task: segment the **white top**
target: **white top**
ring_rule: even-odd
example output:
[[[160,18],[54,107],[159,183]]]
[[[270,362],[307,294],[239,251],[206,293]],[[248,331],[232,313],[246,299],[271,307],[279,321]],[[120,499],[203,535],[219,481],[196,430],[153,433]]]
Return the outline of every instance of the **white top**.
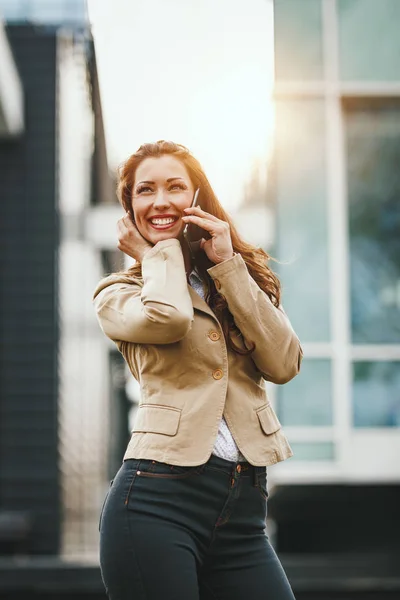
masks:
[[[246,460],[241,453],[229,429],[224,417],[221,418],[217,438],[212,452],[219,457],[229,461],[237,462]],[[202,280],[194,267],[189,276],[189,282],[192,288],[205,300],[205,293]]]

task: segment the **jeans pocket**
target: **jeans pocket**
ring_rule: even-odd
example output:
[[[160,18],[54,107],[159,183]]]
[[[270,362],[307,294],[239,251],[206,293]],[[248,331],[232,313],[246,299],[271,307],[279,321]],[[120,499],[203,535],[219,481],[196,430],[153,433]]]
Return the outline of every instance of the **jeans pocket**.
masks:
[[[113,483],[114,479],[112,479],[109,484],[109,486],[104,499],[101,509],[99,518],[98,527],[99,533],[101,529],[101,524],[105,506]]]
[[[184,479],[193,475],[199,474],[201,467],[197,466],[178,466],[151,460],[141,460],[136,475],[139,477],[143,477],[165,479]]]
[[[266,500],[268,499],[267,476],[266,469],[256,474],[256,482],[255,486],[258,490],[263,499]]]

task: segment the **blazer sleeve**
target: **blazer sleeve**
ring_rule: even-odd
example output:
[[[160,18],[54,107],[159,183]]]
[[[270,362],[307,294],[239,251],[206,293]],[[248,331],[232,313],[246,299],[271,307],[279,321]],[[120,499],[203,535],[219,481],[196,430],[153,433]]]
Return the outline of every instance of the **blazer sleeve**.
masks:
[[[255,349],[251,355],[255,364],[265,379],[277,384],[282,384],[291,380],[299,371],[303,353],[300,343],[282,307],[275,307],[266,293],[262,291],[249,273],[245,262],[240,254],[235,254],[232,258],[208,269],[208,272],[213,279],[217,289],[225,298],[236,325],[242,334],[247,347],[250,348],[251,342],[255,342]]]
[[[112,275],[102,280],[94,292],[93,301],[97,317],[102,330],[110,339],[136,343],[164,344],[177,342],[185,336],[190,329],[193,318],[193,306],[188,289],[181,246],[176,238],[158,242],[154,247],[145,254],[142,264],[142,280],[124,275]]]

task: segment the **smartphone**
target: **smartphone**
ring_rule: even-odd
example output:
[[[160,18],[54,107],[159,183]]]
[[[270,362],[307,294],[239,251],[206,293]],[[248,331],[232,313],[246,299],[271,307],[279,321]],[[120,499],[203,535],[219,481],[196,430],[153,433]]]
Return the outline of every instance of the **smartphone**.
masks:
[[[183,231],[183,235],[190,247],[189,230],[191,224],[187,223],[184,228]],[[200,189],[198,187],[194,194],[193,201],[192,199],[191,207],[195,207],[197,205]]]
[[[193,224],[189,223],[187,223],[184,228],[183,231],[183,236],[187,243],[191,256],[191,257],[194,262],[195,258],[194,253],[191,244],[190,235],[190,231],[191,225],[193,228]],[[191,205],[191,207],[195,207],[197,205],[200,189],[201,188],[197,188],[197,190],[195,191]]]

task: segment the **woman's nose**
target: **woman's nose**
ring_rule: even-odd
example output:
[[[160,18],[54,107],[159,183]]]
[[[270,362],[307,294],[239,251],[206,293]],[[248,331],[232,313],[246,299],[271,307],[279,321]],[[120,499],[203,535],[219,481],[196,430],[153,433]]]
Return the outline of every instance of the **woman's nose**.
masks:
[[[169,202],[167,197],[164,191],[160,190],[155,197],[153,205],[157,207],[158,208],[169,206]]]

